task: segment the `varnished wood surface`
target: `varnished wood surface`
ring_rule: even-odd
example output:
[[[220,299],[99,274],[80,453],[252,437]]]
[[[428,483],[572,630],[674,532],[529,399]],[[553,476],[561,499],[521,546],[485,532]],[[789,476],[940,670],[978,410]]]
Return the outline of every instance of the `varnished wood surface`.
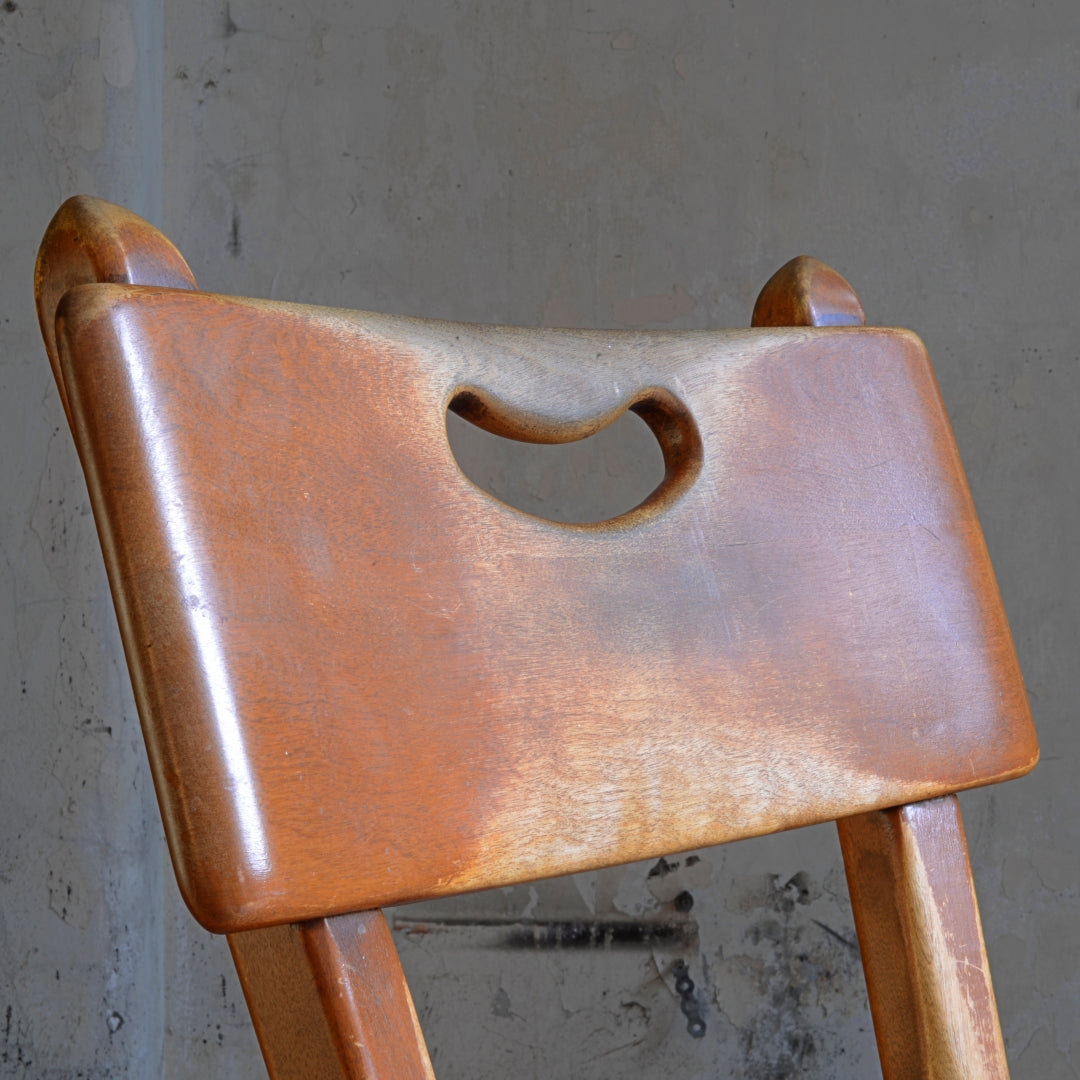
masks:
[[[380,910],[231,934],[229,941],[271,1080],[435,1080],[410,994],[389,929]]]
[[[818,259],[803,255],[791,260],[778,270],[762,289],[755,304],[752,319],[753,327],[806,326],[862,326],[865,322],[863,308],[855,291],[839,273]]]
[[[525,331],[331,311],[165,290],[99,286],[74,290],[61,305],[59,331],[75,421],[180,884],[197,917],[212,929],[230,930],[498,884],[671,852],[927,797],[1025,772],[1038,754],[1011,640],[935,381],[920,342],[905,331],[855,328],[683,333]],[[538,440],[577,438],[634,406],[658,432],[669,471],[648,504],[610,524],[562,527],[506,508],[464,480],[446,442],[445,409],[456,402],[479,423]]]
[[[34,275],[35,295],[39,324],[64,408],[71,422],[66,387],[60,370],[55,334],[56,308],[63,296],[76,285],[103,282],[166,286],[189,289],[196,288],[195,279],[184,259],[168,239],[137,215],[120,206],[87,196],[75,196],[64,203],[50,222],[38,254]]]
[[[754,333],[574,333],[467,326],[107,285],[103,281],[195,287],[190,271],[161,234],[120,208],[84,198],[64,204],[43,242],[35,279],[42,330],[85,467],[175,866],[192,911],[229,939],[272,1077],[431,1077],[431,1065],[382,913],[322,915],[660,854],[837,816],[886,1079],[1008,1076],[955,796],[881,809],[1026,772],[1038,754],[1009,632],[931,369],[917,338],[900,331],[793,329]],[[640,508],[600,526],[558,526],[506,508],[472,486],[457,470],[444,433],[448,407],[500,434],[546,442],[582,437],[633,407],[653,429],[665,456],[666,479]],[[848,282],[822,263],[800,256],[772,277],[755,305],[754,326],[861,327],[863,310]]]
[[[875,812],[839,821],[838,825],[883,1072],[884,1080],[1007,1080],[1008,1072],[972,880],[962,821],[955,795],[923,803]]]
[[[960,1080],[964,1078],[1007,1080],[1008,1072],[975,898],[959,806],[954,795],[934,800],[865,814],[838,823],[885,1080]],[[753,313],[755,326],[782,325],[789,321],[805,325],[863,324],[862,308],[853,289],[838,273],[814,260],[801,257],[784,266],[764,288]]]

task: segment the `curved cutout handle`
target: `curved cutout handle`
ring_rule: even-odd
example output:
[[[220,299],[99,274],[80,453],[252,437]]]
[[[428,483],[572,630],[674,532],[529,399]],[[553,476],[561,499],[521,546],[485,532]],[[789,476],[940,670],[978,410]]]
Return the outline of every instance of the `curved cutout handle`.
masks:
[[[156,285],[193,290],[197,288],[194,276],[177,249],[162,233],[141,217],[117,205],[90,196],[76,196],[67,200],[55,214],[46,231],[39,249],[34,274],[35,297],[40,328],[69,424],[71,419],[68,397],[60,367],[56,341],[55,322],[58,306],[64,295],[78,285],[97,283]]]
[[[644,421],[658,442],[664,462],[664,475],[659,485],[638,505],[627,512],[635,514],[646,508],[658,510],[669,504],[692,485],[700,470],[703,454],[700,432],[691,412],[673,393],[662,387],[648,387],[616,408],[574,419],[557,419],[510,406],[489,392],[474,386],[457,390],[448,405],[448,409],[482,429],[496,435],[521,442],[560,444],[584,439],[608,427],[627,411],[632,411]],[[619,520],[627,514],[623,514],[610,520]]]

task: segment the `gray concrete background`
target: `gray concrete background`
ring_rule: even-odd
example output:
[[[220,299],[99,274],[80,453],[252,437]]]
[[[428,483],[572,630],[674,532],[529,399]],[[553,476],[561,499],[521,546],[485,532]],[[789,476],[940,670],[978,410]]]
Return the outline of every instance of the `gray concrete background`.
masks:
[[[1080,795],[1077,790],[1077,565],[1080,372],[1076,306],[1080,212],[1080,6],[1071,0],[1041,3],[715,2],[400,3],[113,0],[3,0],[0,12],[0,167],[7,196],[0,218],[0,490],[0,1075],[23,1077],[257,1077],[262,1069],[224,943],[201,932],[183,909],[168,867],[86,495],[34,321],[29,283],[37,239],[61,199],[82,191],[125,203],[165,227],[208,289],[464,319],[544,325],[745,326],[757,288],[789,256],[806,250],[834,265],[856,285],[871,321],[917,328],[934,358],[1016,637],[1043,745],[1043,762],[1030,778],[962,798],[1013,1076],[1035,1080],[1080,1076]],[[825,827],[708,851],[664,876],[636,866],[395,913],[402,952],[440,1077],[866,1077],[877,1070],[835,832]],[[570,459],[521,461],[455,431],[461,457],[481,480],[550,514],[579,513],[603,491],[637,483],[633,430]],[[599,949],[508,949],[485,922],[669,918],[677,893],[691,893],[697,943]],[[688,962],[708,1027],[702,1040],[688,1037],[668,970],[674,957]]]

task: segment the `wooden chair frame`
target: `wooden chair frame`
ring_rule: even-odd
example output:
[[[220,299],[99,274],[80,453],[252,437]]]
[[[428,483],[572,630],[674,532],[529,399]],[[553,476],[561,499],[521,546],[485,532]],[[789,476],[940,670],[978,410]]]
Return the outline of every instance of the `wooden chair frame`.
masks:
[[[761,291],[750,332],[545,332],[343,312],[201,294],[176,248],[139,217],[95,199],[67,201],[45,233],[34,278],[42,333],[88,482],[174,866],[195,918],[227,936],[272,1077],[429,1077],[434,1074],[381,906],[629,861],[821,821],[837,819],[885,1078],[1008,1076],[956,792],[1028,772],[1039,755],[1016,656],[951,431],[922,342],[906,331],[865,327],[860,301],[840,275],[812,258],[793,259]],[[445,440],[447,408],[494,432],[541,443],[580,439],[631,408],[653,429],[665,457],[665,480],[637,509],[597,526],[558,526],[505,507],[463,479]]]

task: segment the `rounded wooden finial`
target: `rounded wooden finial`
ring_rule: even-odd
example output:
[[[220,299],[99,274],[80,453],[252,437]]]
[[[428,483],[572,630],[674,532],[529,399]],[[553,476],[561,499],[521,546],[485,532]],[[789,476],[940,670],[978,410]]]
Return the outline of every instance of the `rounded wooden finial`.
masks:
[[[71,289],[81,284],[102,283],[144,284],[189,289],[196,288],[195,279],[182,256],[165,236],[139,216],[117,205],[90,196],[75,196],[65,202],[50,222],[39,250],[34,274],[35,294],[40,327],[64,407],[70,418],[69,406],[56,345],[55,320],[60,299]]]
[[[752,327],[807,326],[865,326],[865,315],[857,295],[848,282],[836,271],[816,258],[803,255],[790,260],[773,275],[762,289],[755,304],[752,319]]]

